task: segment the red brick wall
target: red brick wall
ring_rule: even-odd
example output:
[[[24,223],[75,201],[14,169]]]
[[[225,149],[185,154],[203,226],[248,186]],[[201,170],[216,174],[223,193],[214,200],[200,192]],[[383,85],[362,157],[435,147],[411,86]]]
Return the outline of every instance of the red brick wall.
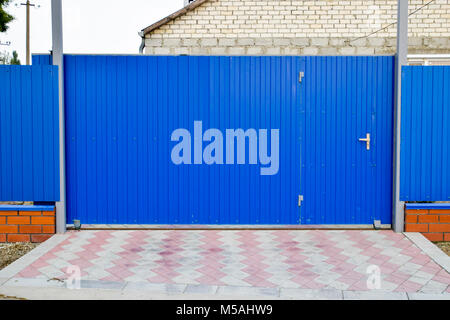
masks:
[[[34,242],[38,243],[43,242],[55,234],[55,210],[51,211],[0,211],[0,242]]]
[[[431,241],[437,242],[440,241],[450,241],[450,210],[446,209],[405,209],[405,232],[420,232]]]

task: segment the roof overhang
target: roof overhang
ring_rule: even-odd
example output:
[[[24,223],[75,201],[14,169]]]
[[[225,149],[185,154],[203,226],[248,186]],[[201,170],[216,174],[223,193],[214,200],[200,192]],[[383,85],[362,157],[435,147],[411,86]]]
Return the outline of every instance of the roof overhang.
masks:
[[[188,5],[179,10],[172,14],[143,29],[142,31],[142,35],[144,36],[149,33],[156,29],[181,16],[185,14],[190,11],[191,11],[200,6],[204,3],[208,1],[209,0],[197,0],[192,2]]]

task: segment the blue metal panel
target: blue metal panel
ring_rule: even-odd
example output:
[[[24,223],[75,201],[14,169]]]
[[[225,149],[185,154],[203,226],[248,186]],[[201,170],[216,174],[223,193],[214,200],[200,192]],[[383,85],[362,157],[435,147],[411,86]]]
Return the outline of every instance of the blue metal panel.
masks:
[[[391,216],[393,75],[393,57],[364,58],[346,57],[233,57],[77,56],[67,55],[65,59],[68,222],[78,217],[83,223],[194,224],[337,224],[371,223],[377,218],[388,224]],[[280,162],[278,174],[269,176],[260,175],[260,165],[249,165],[248,151],[244,165],[173,165],[170,152],[176,143],[171,141],[172,131],[184,127],[194,136],[194,121],[202,121],[203,129],[217,128],[225,135],[226,129],[280,129]],[[374,142],[370,152],[357,140],[370,131]],[[305,195],[301,215],[297,200],[300,194]],[[307,72],[303,81],[299,84],[299,71]]]
[[[66,55],[65,60],[65,80],[68,222],[78,217],[84,223],[223,224],[299,224],[299,210],[297,203],[300,187],[299,181],[300,173],[300,95],[298,73],[305,58],[297,57],[158,57],[85,56]],[[226,129],[280,129],[280,169],[277,175],[261,177],[259,165],[248,165],[248,157],[245,165],[173,165],[170,152],[176,143],[171,141],[171,133],[178,128],[188,128],[194,140],[194,122],[202,120],[203,131],[217,127],[225,135]]]
[[[59,150],[58,127],[58,74],[57,67],[49,66],[0,66],[0,201],[59,201]]]
[[[52,65],[52,56],[49,54],[33,54],[32,57],[32,64],[33,66],[42,65]]]
[[[450,201],[450,172],[449,168],[450,158],[450,146],[449,142],[450,134],[450,66],[409,66],[402,69],[402,94],[401,177],[401,187],[400,198],[404,201]]]
[[[370,224],[379,219],[384,224],[391,224],[392,170],[392,142],[394,57],[306,57],[305,84],[302,89],[302,102],[301,112],[305,112],[305,125],[301,127],[303,131],[302,160],[302,175],[301,192],[304,196],[304,203],[301,208],[301,224]],[[366,144],[357,140],[365,137],[367,133],[371,134],[371,149],[366,151]]]

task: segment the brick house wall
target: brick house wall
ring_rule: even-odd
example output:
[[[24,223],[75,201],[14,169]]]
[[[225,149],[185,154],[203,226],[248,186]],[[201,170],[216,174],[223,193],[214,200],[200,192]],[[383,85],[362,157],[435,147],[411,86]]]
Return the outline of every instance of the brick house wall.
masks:
[[[145,33],[145,54],[175,55],[185,54],[196,55],[371,55],[394,54],[396,49],[396,25],[392,25],[386,29],[368,38],[354,40],[397,21],[397,0],[371,0],[367,1],[347,0],[306,0],[302,1],[286,0],[271,1],[207,0],[199,6]],[[409,37],[410,53],[450,53],[450,0],[436,0],[409,18]],[[429,2],[429,0],[410,0],[410,13]]]

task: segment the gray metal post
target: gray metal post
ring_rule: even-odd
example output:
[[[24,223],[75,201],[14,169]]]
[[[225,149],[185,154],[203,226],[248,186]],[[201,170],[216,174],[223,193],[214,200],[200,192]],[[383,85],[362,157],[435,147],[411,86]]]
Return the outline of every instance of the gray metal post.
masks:
[[[51,4],[52,8],[52,55],[53,65],[57,65],[59,70],[59,141],[60,175],[60,201],[56,203],[56,233],[62,233],[66,232],[66,187],[65,164],[65,125],[64,102],[64,92],[63,45],[63,35],[62,12],[62,0],[52,0]]]
[[[404,202],[400,201],[400,166],[401,116],[401,108],[402,66],[407,65],[408,45],[408,0],[398,0],[397,38],[396,71],[395,104],[394,131],[394,173],[393,196],[393,230],[396,232],[404,232]]]
[[[31,65],[30,56],[31,52],[30,54],[30,9],[31,3],[30,5],[30,0],[27,0],[25,4],[26,8],[26,65]]]

